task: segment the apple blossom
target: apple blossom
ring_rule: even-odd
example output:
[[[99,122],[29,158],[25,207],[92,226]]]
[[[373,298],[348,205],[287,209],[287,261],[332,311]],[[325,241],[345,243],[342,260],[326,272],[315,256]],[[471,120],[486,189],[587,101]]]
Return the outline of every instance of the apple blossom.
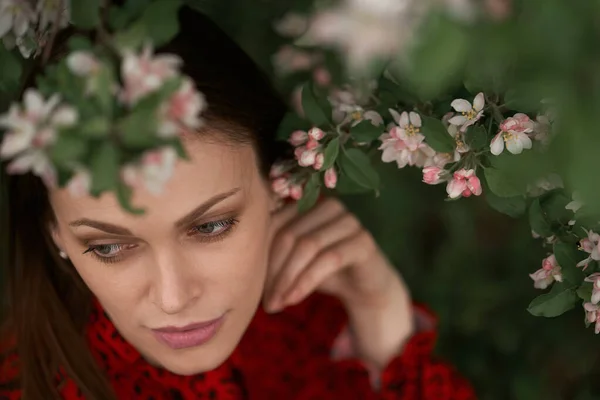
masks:
[[[422,167],[435,155],[435,151],[424,142],[425,138],[420,132],[421,124],[422,123],[419,114],[411,111],[410,113],[406,112],[399,114],[394,110],[389,110],[398,125],[393,127],[390,132],[380,136],[382,144],[378,149],[383,150],[382,157],[382,162],[389,162],[396,161],[400,169],[407,165]]]
[[[126,165],[122,171],[124,182],[132,187],[143,187],[151,193],[157,195],[162,192],[165,184],[172,176],[177,159],[177,153],[173,147],[167,146],[162,148],[144,153],[139,164],[135,165]]]
[[[337,173],[334,166],[325,171],[324,178],[324,182],[326,187],[330,189],[334,189],[336,187],[338,178]]]
[[[272,190],[282,198],[286,198],[290,196],[290,180],[286,177],[280,177],[275,179],[271,182],[271,184]]]
[[[542,268],[533,273],[529,275],[534,281],[534,287],[538,289],[545,289],[551,284],[555,281],[562,282],[563,279],[561,271],[561,268],[558,264],[554,253],[546,258],[542,262]]]
[[[185,78],[180,87],[161,107],[159,111],[159,121],[158,134],[160,137],[167,138],[175,136],[183,129],[188,129],[193,131],[199,129],[203,123],[200,114],[207,106],[204,96],[197,90],[193,81],[189,78]]]
[[[4,36],[11,31],[13,32],[16,38],[24,36],[28,30],[30,26],[36,22],[37,18],[36,14],[30,5],[28,1],[22,0],[3,0],[0,3],[0,38]]]
[[[307,167],[311,166],[315,163],[317,154],[317,151],[308,149],[303,147],[296,148],[298,149],[302,149],[302,150],[297,157],[298,161],[298,164],[303,167]]]
[[[454,116],[448,120],[449,124],[458,126],[461,132],[464,132],[470,126],[479,120],[483,115],[483,110],[485,103],[484,93],[478,93],[474,99],[473,104],[464,99],[455,99],[451,104],[452,108],[461,114]]]
[[[533,131],[533,123],[527,115],[521,113],[517,113],[512,117],[508,118],[500,124],[500,130],[497,135],[493,138],[490,147],[492,154],[497,155],[501,154],[506,146],[506,149],[513,154],[518,154],[522,153],[523,149],[531,149],[532,145],[532,141],[528,134]]]
[[[449,182],[446,189],[449,197],[453,199],[461,197],[469,197],[473,195],[477,196],[481,195],[482,191],[481,183],[479,179],[475,174],[473,169],[468,170],[460,169],[454,173],[452,178]]]
[[[319,12],[313,18],[303,39],[310,43],[339,47],[346,55],[350,68],[356,70],[362,70],[375,58],[386,58],[392,55],[412,39],[414,31],[422,19],[422,4],[418,2],[390,0],[344,0],[338,7]]]
[[[324,163],[324,154],[321,152],[316,155],[314,165],[313,163],[313,168],[318,171],[319,170],[323,167]]]
[[[316,127],[312,127],[308,132],[308,136],[311,137],[309,138],[315,141],[318,141],[324,138],[325,136],[325,132],[320,129]]]
[[[584,280],[585,282],[589,282],[593,284],[592,288],[591,303],[594,304],[598,304],[600,301],[600,273],[593,273],[585,278]]]
[[[315,62],[315,58],[311,54],[306,51],[298,49],[290,45],[285,45],[279,49],[279,50],[273,57],[273,63],[277,72],[282,75],[300,71],[310,70]]]
[[[77,168],[76,172],[66,185],[67,189],[72,196],[77,197],[81,197],[86,195],[89,193],[92,181],[92,177],[88,170],[81,168]]]
[[[139,55],[129,50],[125,50],[123,60],[121,67],[121,73],[123,81],[123,90],[120,97],[123,102],[130,106],[134,105],[139,99],[160,88],[166,80],[170,79],[176,76],[182,61],[178,56],[167,54],[153,55],[153,50],[151,45],[147,43]]]
[[[40,18],[39,29],[43,31],[52,24],[55,24],[58,18],[58,24],[60,28],[64,28],[68,26],[70,19],[70,0],[38,0],[36,10]]]
[[[298,184],[294,184],[290,186],[289,191],[289,197],[290,197],[295,200],[299,200],[302,197],[303,193],[303,187]]]
[[[583,267],[583,271],[587,268],[590,262],[594,260],[599,262],[600,258],[600,249],[599,245],[600,241],[600,235],[591,230],[586,232],[587,234],[587,238],[581,239],[579,249],[586,252],[591,255],[585,259],[581,261],[576,265],[579,267]]]
[[[305,143],[308,139],[308,133],[304,131],[300,130],[293,131],[289,138],[288,141],[291,145],[296,147],[300,146]]]
[[[446,180],[441,177],[445,174],[445,170],[439,167],[435,166],[428,166],[423,169],[423,182],[430,185],[436,185],[445,181]]]
[[[595,323],[595,332],[596,334],[600,333],[600,315],[599,311],[600,309],[600,305],[597,305],[590,302],[585,302],[583,306],[586,313],[586,322],[590,323]]]

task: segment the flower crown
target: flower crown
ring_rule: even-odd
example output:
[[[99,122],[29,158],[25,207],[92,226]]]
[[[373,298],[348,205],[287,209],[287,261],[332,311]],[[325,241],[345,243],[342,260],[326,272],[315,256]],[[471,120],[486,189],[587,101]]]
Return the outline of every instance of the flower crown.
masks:
[[[291,40],[274,56],[274,65],[284,86],[291,82],[295,89],[291,100],[294,106],[281,123],[277,138],[288,141],[295,149],[295,158],[277,162],[271,169],[272,189],[283,198],[296,199],[302,212],[312,207],[323,189],[342,193],[379,192],[380,180],[375,161],[422,169],[424,183],[431,185],[445,184],[448,200],[485,194],[486,200],[496,210],[515,217],[528,213],[534,236],[542,237],[549,254],[531,276],[537,289],[553,288],[532,301],[528,310],[534,315],[552,317],[563,313],[582,301],[587,323],[595,323],[596,334],[600,328],[600,226],[577,197],[568,195],[545,157],[555,141],[559,119],[551,101],[537,101],[537,106],[524,112],[513,106],[509,92],[500,94],[467,84],[461,97],[423,101],[400,82],[391,63],[373,73],[367,62],[387,59],[407,46],[430,10],[421,4],[403,8],[388,2],[369,3],[353,0],[337,8],[320,11],[310,17],[291,13],[276,25],[277,32]],[[0,7],[0,35],[6,47],[1,55],[19,76],[22,64],[12,47],[16,46],[23,57],[40,57],[46,62],[56,34],[70,22],[80,29],[96,32],[96,43],[78,34],[70,39],[68,56],[45,68],[34,87],[26,90],[20,103],[14,103],[0,119],[0,127],[5,131],[0,149],[0,158],[6,161],[8,174],[35,173],[49,186],[65,186],[75,194],[114,192],[129,212],[141,213],[129,203],[131,189],[141,185],[158,194],[172,173],[177,157],[186,157],[178,135],[200,128],[206,102],[190,78],[181,74],[181,60],[172,54],[153,55],[153,48],[169,41],[177,31],[177,12],[182,3],[175,0],[147,0],[144,7],[112,6],[100,14],[101,3],[79,0],[29,3],[21,0],[5,0]],[[446,10],[462,23],[473,18],[470,8]],[[524,165],[539,165],[534,172]]]

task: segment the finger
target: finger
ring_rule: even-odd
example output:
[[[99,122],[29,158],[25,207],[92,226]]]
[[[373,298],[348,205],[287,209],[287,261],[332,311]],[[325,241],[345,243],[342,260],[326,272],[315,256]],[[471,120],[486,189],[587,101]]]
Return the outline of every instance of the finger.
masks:
[[[272,233],[275,237],[272,240],[272,245],[269,270],[273,274],[277,274],[288,258],[297,240],[304,235],[316,230],[325,225],[338,218],[346,212],[343,206],[338,200],[332,199],[327,199],[306,214],[301,216],[296,210],[296,205],[291,205],[294,209],[283,209],[281,215],[275,215],[276,220],[273,222]]]
[[[293,284],[283,301],[283,305],[291,305],[299,303],[320,287],[327,291],[333,291],[340,290],[329,283],[329,287],[321,287],[325,282],[335,274],[346,268],[350,268],[357,263],[363,262],[369,258],[375,247],[374,241],[369,232],[365,230],[361,231],[345,240],[338,243],[322,252],[309,267],[304,269]]]
[[[346,213],[336,220],[298,239],[294,248],[285,262],[285,266],[281,268],[278,274],[274,279],[268,301],[276,303],[270,305],[274,306],[282,301],[284,296],[290,289],[294,282],[300,274],[313,260],[317,255],[335,244],[353,236],[362,229],[358,220],[351,213]]]

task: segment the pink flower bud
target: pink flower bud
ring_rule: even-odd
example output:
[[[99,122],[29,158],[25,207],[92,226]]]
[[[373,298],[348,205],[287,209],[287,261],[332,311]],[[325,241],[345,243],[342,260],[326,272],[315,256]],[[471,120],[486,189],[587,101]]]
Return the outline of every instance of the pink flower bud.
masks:
[[[285,173],[286,169],[283,164],[279,163],[276,163],[271,166],[269,177],[272,179],[278,178],[280,177]]]
[[[462,169],[457,171],[453,175],[453,179],[447,184],[447,192],[450,198],[469,197],[472,195],[478,196],[482,193],[482,189],[480,181],[475,174],[475,170],[468,170]]]
[[[316,159],[316,155],[317,153],[313,150],[306,150],[301,154],[299,159],[298,162],[300,166],[305,167],[311,166],[315,163]]]
[[[311,139],[306,143],[306,148],[309,150],[313,150],[319,147],[319,142],[315,140]]]
[[[468,179],[467,184],[469,190],[476,196],[478,196],[482,194],[482,188],[481,183],[478,177],[474,175]]]
[[[295,148],[294,153],[296,160],[299,160],[302,154],[307,150],[305,146],[300,146]]]
[[[292,199],[297,200],[301,199],[303,195],[303,188],[301,185],[295,184],[290,186],[289,195]]]
[[[332,168],[327,169],[324,176],[324,182],[326,187],[330,189],[334,189],[336,187],[337,183],[337,175],[336,171],[334,167],[330,167]]]
[[[309,137],[316,141],[321,140],[325,135],[324,131],[316,127],[312,127],[308,132]]]
[[[292,133],[289,139],[289,143],[294,146],[299,146],[303,144],[307,141],[308,137],[308,135],[305,131],[297,130]]]
[[[322,67],[318,67],[320,68],[315,69],[313,73],[313,78],[318,85],[323,86],[328,86],[331,82],[331,75],[328,70]]]
[[[322,153],[318,153],[315,158],[315,164],[314,162],[313,167],[315,170],[319,170],[323,167],[324,161],[324,154]]]
[[[276,179],[272,181],[271,186],[272,186],[272,190],[280,196],[280,197],[285,198],[289,196],[290,194],[290,183],[288,179],[282,177]]]
[[[444,171],[443,169],[435,166],[431,166],[429,167],[425,167],[423,170],[423,182],[430,185],[435,185],[440,183],[444,181],[440,176]]]

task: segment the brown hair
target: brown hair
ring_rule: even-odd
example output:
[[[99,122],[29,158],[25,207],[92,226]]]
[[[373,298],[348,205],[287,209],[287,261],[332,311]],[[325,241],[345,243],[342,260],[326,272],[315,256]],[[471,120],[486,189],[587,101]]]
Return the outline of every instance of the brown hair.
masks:
[[[0,376],[5,376],[1,368],[13,359],[17,359],[19,374],[10,385],[23,390],[23,399],[59,399],[57,379],[62,371],[75,382],[86,398],[97,399],[114,399],[115,395],[88,348],[83,334],[91,310],[92,294],[80,278],[69,261],[61,259],[51,239],[49,229],[54,219],[46,189],[41,180],[30,174],[18,176],[5,176],[3,165],[0,172],[0,180],[8,189],[4,196],[0,193],[0,205],[7,206],[0,215],[0,268],[5,276],[3,298],[0,305],[6,313],[0,338],[0,350],[13,340],[15,344],[0,354]],[[178,54],[184,61],[183,71],[193,79],[201,92],[206,96],[209,106],[203,117],[211,129],[221,131],[231,143],[249,143],[254,146],[261,171],[265,174],[280,151],[274,139],[274,133],[285,111],[285,107],[255,63],[224,33],[209,19],[186,6],[180,12],[180,34],[159,51]]]

